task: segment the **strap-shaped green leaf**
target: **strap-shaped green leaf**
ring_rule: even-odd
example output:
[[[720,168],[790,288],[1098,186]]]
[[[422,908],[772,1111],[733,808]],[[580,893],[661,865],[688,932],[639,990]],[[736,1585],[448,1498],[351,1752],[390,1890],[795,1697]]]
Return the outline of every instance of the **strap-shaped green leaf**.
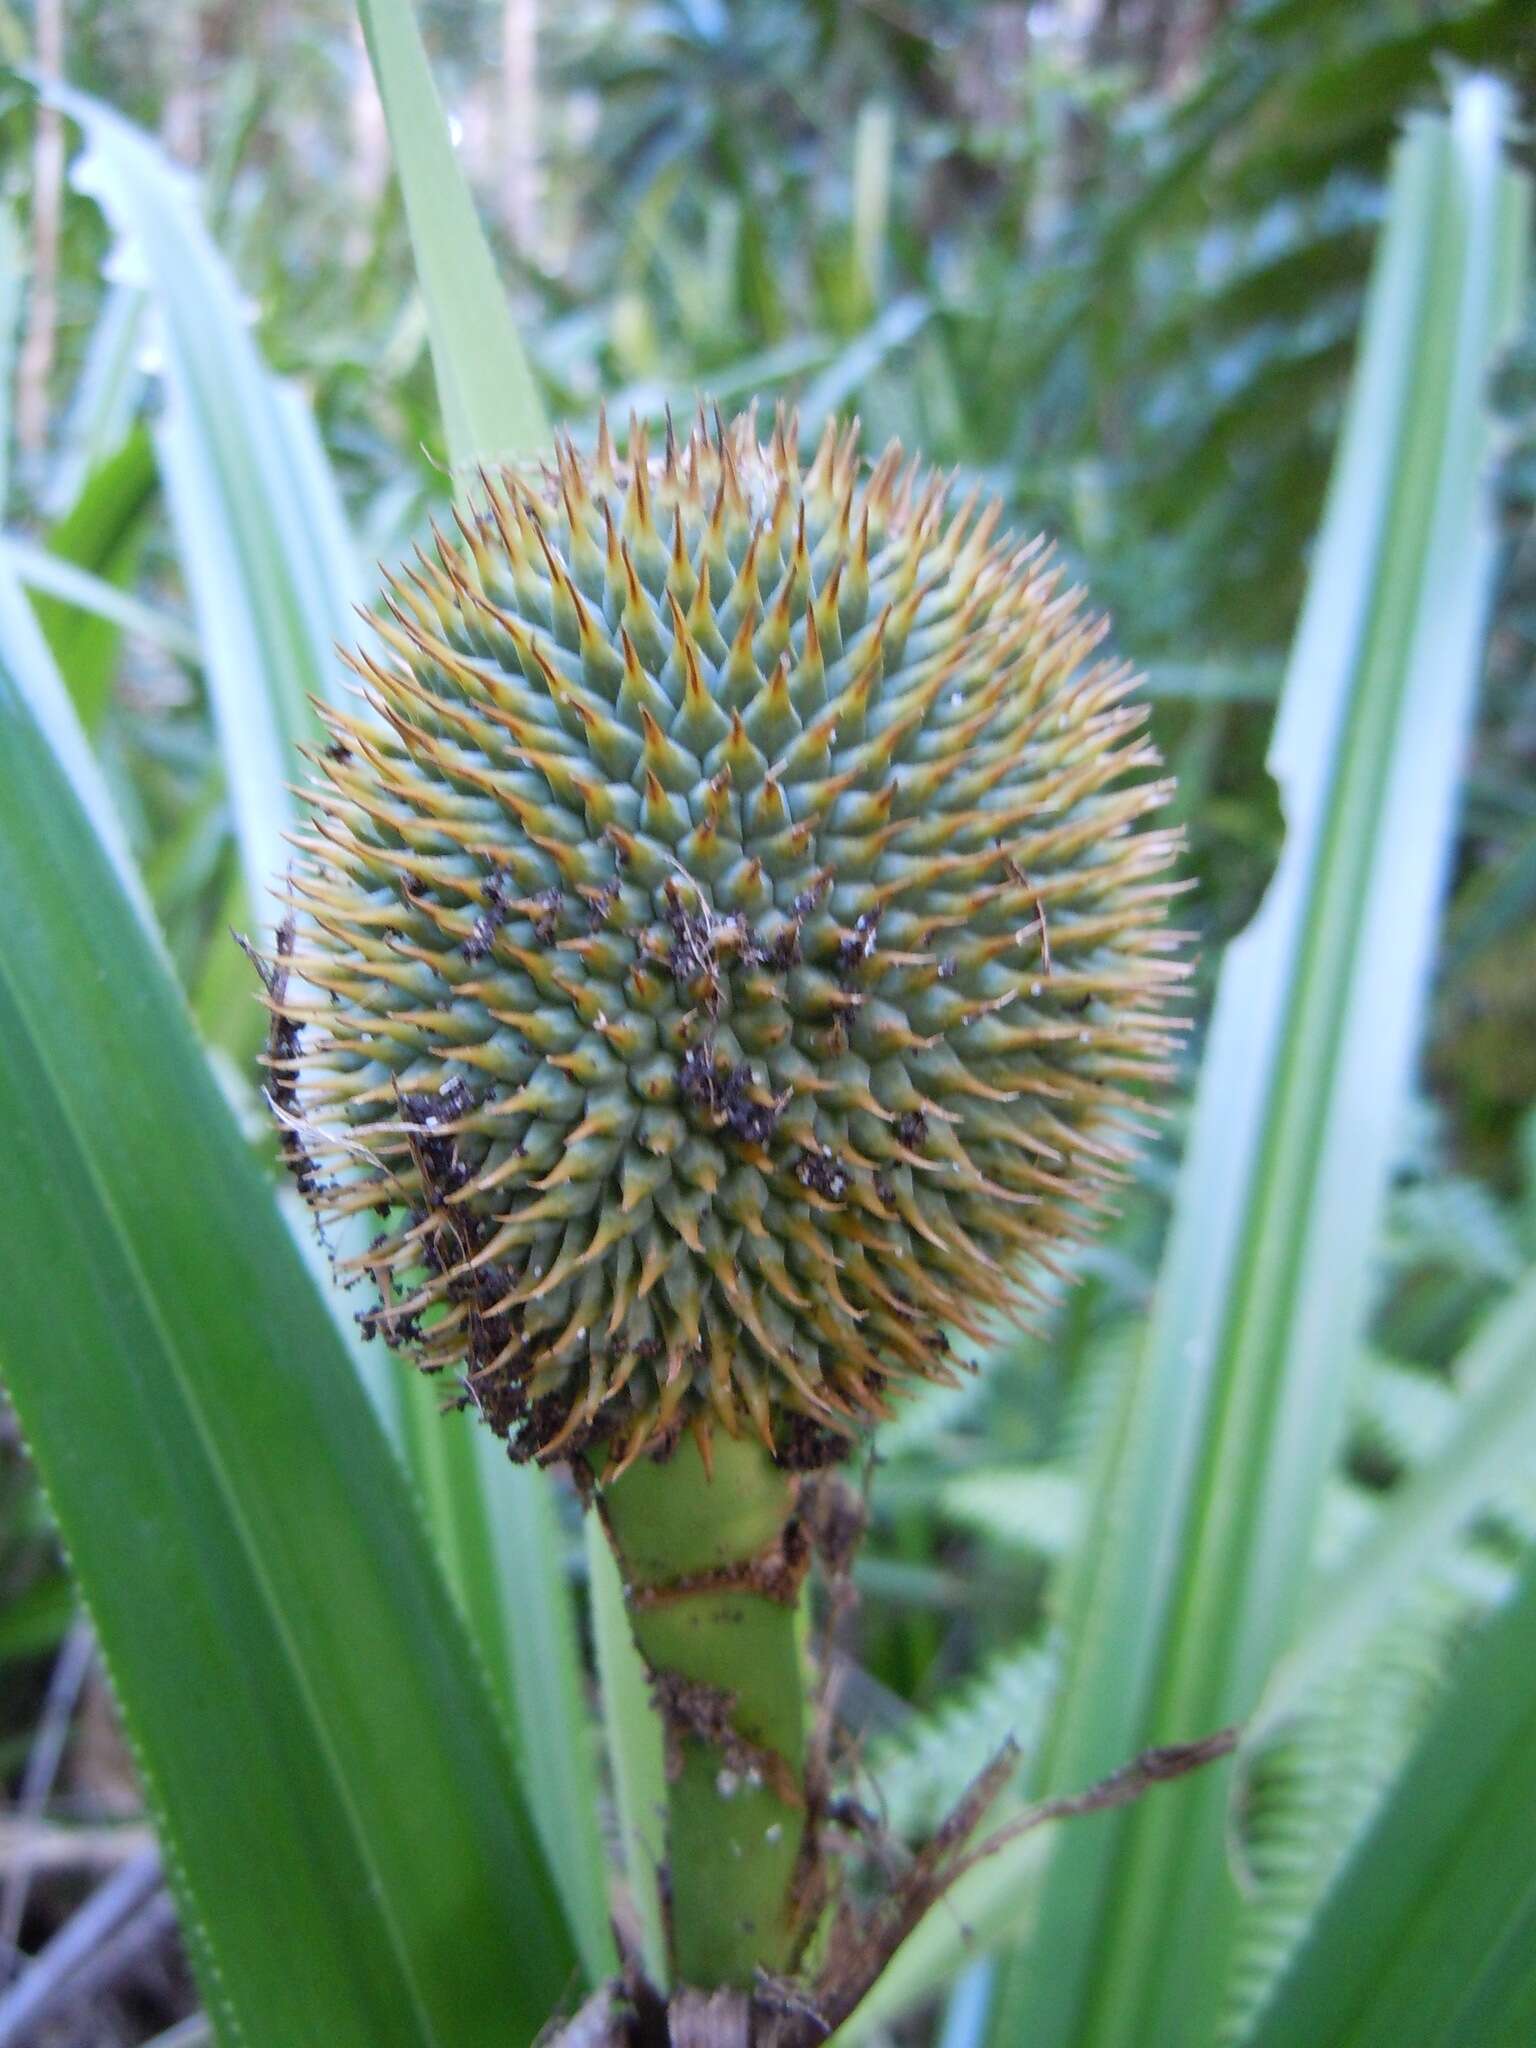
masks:
[[[472,475],[473,465],[536,456],[550,438],[545,413],[454,148],[409,0],[359,0],[358,11],[385,114],[405,205],[418,276],[426,307],[430,344],[450,461],[462,479]]]
[[[196,635],[182,616],[119,587],[117,583],[40,543],[7,535],[0,543],[13,575],[33,593],[33,607],[41,619],[53,607],[62,622],[90,621],[109,628],[115,641],[118,634],[132,634],[178,658],[196,664],[201,658]],[[67,640],[62,659],[56,642],[50,644],[62,673],[68,673],[74,650]]]
[[[1435,1456],[1396,1489],[1366,1539],[1308,1593],[1296,1641],[1275,1671],[1245,1734],[1245,1748],[1262,1741],[1309,1690],[1332,1672],[1389,1620],[1401,1599],[1468,1523],[1536,1465],[1536,1273],[1532,1273],[1488,1318],[1456,1365],[1453,1380],[1461,1395],[1455,1427]]]
[[[267,2048],[506,2048],[529,2041],[574,1980],[575,1955],[489,1699],[405,1488],[322,1300],[209,1073],[179,998],[37,722],[9,642],[0,647],[0,1045],[0,1122],[6,1134],[0,1185],[0,1362],[113,1673],[223,2040]]]
[[[80,492],[36,552],[33,603],[57,663],[87,730],[95,731],[110,698],[122,629],[135,630],[134,601],[127,590],[137,569],[156,480],[152,447],[146,430],[138,426],[82,478]],[[51,590],[46,580],[50,568],[56,572]]]
[[[298,776],[297,742],[321,737],[308,697],[335,693],[345,674],[332,643],[359,631],[350,604],[360,593],[353,549],[311,414],[263,363],[246,324],[234,278],[205,230],[188,178],[123,118],[82,94],[63,101],[88,138],[82,181],[96,195],[121,238],[117,261],[140,280],[145,314],[162,334],[166,401],[155,436],[177,547],[191,591],[247,883],[245,920],[268,921],[269,889],[286,863],[295,807],[284,784]],[[389,1365],[387,1415],[404,1417],[404,1451],[425,1502],[430,1527],[512,1730],[525,1787],[590,1974],[599,1977],[614,1963],[598,1824],[592,1726],[582,1692],[571,1590],[544,1475],[511,1470],[500,1453],[474,1441],[467,1419],[440,1416],[441,1390],[410,1385],[404,1371]]]
[[[202,226],[191,181],[141,131],[99,101],[54,85],[47,96],[81,126],[86,145],[75,168],[75,183],[96,197],[120,238],[116,260],[149,292],[148,318],[159,339],[165,366],[165,401],[154,439],[172,522],[202,641],[204,666],[228,770],[230,797],[249,902],[264,909],[271,880],[286,865],[287,784],[297,773],[295,746],[320,736],[309,700],[336,694],[339,671],[332,644],[352,631],[352,602],[361,594],[336,488],[319,452],[312,419],[268,371],[255,348],[234,279]]]
[[[1505,94],[1491,80],[1458,84],[1449,120],[1416,120],[1398,155],[1349,409],[1270,756],[1286,809],[1286,849],[1261,912],[1225,959],[1171,1238],[1147,1342],[1121,1423],[1115,1466],[1067,1601],[1068,1673],[1043,1769],[1050,1790],[1089,1782],[1150,1743],[1195,1738],[1250,1713],[1297,1620],[1321,1488],[1340,1446],[1346,1371],[1357,1346],[1378,1209],[1418,1031],[1490,583],[1492,532],[1486,506],[1486,384],[1518,303],[1524,186],[1502,163]],[[1230,1767],[1219,1767],[1121,1814],[1075,1823],[1056,1844],[1033,1946],[1008,1976],[992,2038],[1042,2048],[1122,2048],[1213,2039],[1240,1894],[1227,1867]]]
[[[564,1575],[549,1479],[536,1469],[513,1472],[487,1444],[473,1442],[467,1420],[435,1435],[423,1429],[419,1404],[406,1396],[407,1437],[456,1586],[487,1649],[516,1734],[525,1779],[592,1979],[613,1968],[591,1723],[583,1693],[570,1590]],[[462,488],[472,482],[477,464],[532,457],[549,443],[549,424],[460,166],[409,0],[360,0],[358,12],[387,121],[427,315],[434,371],[449,457]]]
[[[481,1651],[515,1746],[523,1785],[589,1980],[595,1983],[617,1967],[607,1896],[607,1870],[599,1824],[597,1730],[586,1696],[565,1537],[551,1476],[536,1467],[511,1465],[501,1444],[468,1413],[444,1414],[442,1385],[407,1373],[392,1359],[388,1368],[409,1462],[450,1580]]]
[[[666,1786],[663,1730],[651,1702],[649,1676],[635,1644],[618,1569],[597,1517],[589,1516],[585,1535],[593,1635],[602,1697],[603,1721],[627,1890],[639,1927],[641,1956],[652,1983],[665,1986],[668,1976],[665,1912],[661,1888],[665,1855]]]
[[[1340,1875],[1288,1974],[1245,2039],[1245,2048],[1523,2048],[1536,2035],[1536,1567],[1531,1559],[1513,1601],[1487,1622],[1459,1662],[1451,1688],[1374,1825]]]
[[[298,774],[297,744],[323,737],[309,700],[334,694],[343,673],[332,644],[354,631],[353,602],[363,595],[340,501],[307,405],[262,362],[237,280],[203,225],[194,182],[148,136],[103,103],[51,81],[42,90],[79,125],[85,142],[76,163],[76,183],[96,198],[117,237],[113,266],[124,277],[100,318],[72,410],[59,471],[85,475],[78,503],[50,541],[75,557],[114,550],[100,566],[115,573],[132,557],[114,529],[137,509],[131,488],[152,450],[145,427],[134,427],[114,453],[87,469],[93,450],[114,445],[145,374],[129,367],[137,340],[153,337],[159,362],[152,444],[176,550],[195,614],[198,658],[208,684],[245,886],[228,919],[244,928],[267,917],[270,886],[290,858],[284,835],[293,818],[285,784]],[[92,725],[110,687],[116,626],[42,598],[37,608],[82,717]],[[250,976],[222,944],[199,978],[198,1009],[206,1027],[229,1048]]]

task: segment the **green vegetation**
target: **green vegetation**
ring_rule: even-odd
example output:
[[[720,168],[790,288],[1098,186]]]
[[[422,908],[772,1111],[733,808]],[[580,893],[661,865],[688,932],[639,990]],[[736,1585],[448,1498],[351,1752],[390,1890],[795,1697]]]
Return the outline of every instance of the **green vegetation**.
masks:
[[[0,1828],[1,2041],[513,2048],[580,2008],[594,2040],[633,2041],[688,1987],[754,1983],[759,2041],[942,2041],[946,2048],[1266,2048],[1523,2042],[1536,2022],[1529,1814],[1536,1693],[1536,1115],[1531,1108],[1536,396],[1528,305],[1530,40],[1518,0],[1063,9],[456,5],[333,7],[153,13],[40,3],[0,29],[28,76],[1,110],[0,337],[8,405],[0,573],[1,1372],[17,1426],[0,1448],[0,1728],[12,1805]],[[513,1465],[437,1380],[380,1355],[378,1299],[334,1287],[284,1168],[309,1141],[269,1115],[286,995],[272,947],[301,762],[359,717],[339,658],[386,564],[477,503],[479,465],[553,449],[551,421],[599,461],[598,403],[664,437],[699,395],[797,405],[807,464],[828,420],[857,413],[871,461],[893,434],[1057,542],[1146,684],[1186,846],[1190,1044],[1116,1213],[1045,1282],[1027,1334],[961,1328],[994,1283],[936,1264],[960,1378],[901,1399],[845,1470],[863,1507],[717,1427],[656,1462]],[[659,1370],[635,1452],[688,1389]],[[259,935],[276,1030],[229,928]],[[345,1264],[381,1227],[340,1220],[326,1248]],[[1040,1824],[1032,1806],[1097,1788],[1085,1811]],[[680,1281],[666,1328],[697,1327]]]

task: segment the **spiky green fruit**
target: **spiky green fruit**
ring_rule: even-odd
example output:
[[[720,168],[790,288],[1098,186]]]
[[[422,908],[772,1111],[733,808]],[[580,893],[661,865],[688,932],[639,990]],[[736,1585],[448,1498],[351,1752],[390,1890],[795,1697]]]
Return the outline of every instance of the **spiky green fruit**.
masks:
[[[273,1095],[310,1200],[329,1218],[377,1209],[386,1225],[358,1264],[382,1292],[366,1320],[432,1369],[448,1368],[517,1455],[561,1456],[600,1439],[624,1461],[686,1424],[750,1430],[793,1460],[884,1412],[890,1388],[946,1374],[947,1330],[1021,1298],[1099,1203],[1121,1160],[1136,1088],[1168,1054],[1170,832],[1138,827],[1167,797],[1125,667],[1096,656],[1104,632],[1039,544],[1001,533],[997,504],[947,510],[948,483],[892,448],[866,470],[853,431],[829,432],[803,472],[786,422],[761,446],[751,414],[651,457],[637,428],[622,462],[603,433],[591,459],[564,444],[543,474],[486,477],[478,510],[389,587],[382,656],[357,659],[368,710],[331,720],[276,1001]]]

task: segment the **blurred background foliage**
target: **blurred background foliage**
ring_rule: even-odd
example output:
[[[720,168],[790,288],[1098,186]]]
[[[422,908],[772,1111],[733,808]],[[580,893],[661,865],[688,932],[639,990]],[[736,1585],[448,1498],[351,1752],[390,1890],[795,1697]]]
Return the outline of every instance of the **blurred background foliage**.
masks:
[[[1189,839],[1187,920],[1200,941],[1195,1047],[1219,949],[1253,914],[1284,829],[1263,757],[1345,392],[1389,148],[1407,112],[1436,102],[1446,66],[1493,68],[1535,112],[1536,43],[1526,0],[1041,0],[1026,6],[911,0],[427,0],[420,13],[453,125],[553,414],[589,432],[598,402],[657,416],[671,394],[794,399],[811,438],[829,410],[857,410],[872,446],[893,435],[1000,492],[1016,522],[1051,530],[1147,676]],[[262,1022],[226,927],[249,915],[200,640],[155,449],[162,388],[140,280],[118,263],[102,213],[60,170],[72,142],[16,84],[0,109],[0,378],[5,540],[108,771],[179,972],[245,1110]],[[190,172],[266,360],[301,390],[337,476],[362,563],[401,555],[445,489],[427,336],[379,108],[350,9],[339,0],[0,0],[0,57],[99,96],[145,126]],[[1452,1429],[1467,1338],[1536,1256],[1536,335],[1529,328],[1500,377],[1502,563],[1420,1098],[1402,1134],[1348,1447],[1329,1511],[1339,1549]],[[1049,1598],[1083,1517],[1081,1470],[1146,1311],[1165,1226],[1181,1108],[1046,1332],[1009,1341],[968,1384],[885,1434],[843,1704],[895,1828],[930,1825],[989,1743],[1039,1729],[1050,1682]],[[19,1810],[79,1821],[132,1816],[136,1795],[86,1658],[66,1662],[74,1609],[45,1514],[11,1435],[0,1458],[0,1760]],[[1399,1626],[1398,1654],[1359,1677],[1374,1755],[1319,1757],[1299,1738],[1268,1756],[1244,1819],[1254,1880],[1294,1915],[1297,1831],[1341,1854],[1412,1735],[1469,1623],[1496,1600],[1536,1515],[1531,1494],[1487,1518]],[[137,2043],[187,2008],[175,1955],[157,1951],[47,2039]],[[92,1875],[67,1868],[0,1900],[0,1940],[38,1946]],[[37,1749],[65,1682],[70,1743],[38,1793]]]

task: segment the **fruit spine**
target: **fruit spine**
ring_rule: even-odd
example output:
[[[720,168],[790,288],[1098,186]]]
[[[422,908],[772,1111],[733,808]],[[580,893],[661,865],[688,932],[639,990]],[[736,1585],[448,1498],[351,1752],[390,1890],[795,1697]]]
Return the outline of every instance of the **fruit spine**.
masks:
[[[385,1227],[354,1261],[381,1293],[364,1320],[427,1367],[461,1372],[464,1393],[517,1456],[557,1457],[605,1443],[618,1467],[688,1427],[753,1433],[786,1463],[815,1462],[886,1406],[901,1383],[946,1376],[947,1331],[1022,1300],[1108,1192],[1134,1124],[1138,1086],[1165,1063],[1173,1030],[1162,1007],[1181,970],[1165,919],[1174,834],[1144,823],[1167,798],[1128,669],[1097,654],[1104,630],[1041,546],[1002,531],[999,510],[891,448],[866,469],[852,428],[828,431],[805,469],[784,416],[763,445],[751,413],[651,453],[638,425],[621,460],[603,427],[590,458],[563,441],[542,473],[484,475],[477,505],[388,586],[379,653],[353,659],[367,705],[328,721],[275,981],[271,1094],[308,1199],[330,1219],[376,1209]]]

